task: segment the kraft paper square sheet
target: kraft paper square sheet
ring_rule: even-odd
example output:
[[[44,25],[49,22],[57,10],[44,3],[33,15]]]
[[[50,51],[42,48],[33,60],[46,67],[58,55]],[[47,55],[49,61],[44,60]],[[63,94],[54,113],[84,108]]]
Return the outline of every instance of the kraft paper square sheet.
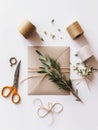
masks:
[[[49,79],[48,75],[44,74],[39,74],[37,71],[40,69],[38,68],[43,66],[44,65],[40,62],[38,54],[37,55],[36,50],[40,51],[41,53],[46,54],[55,59],[60,63],[62,73],[64,73],[69,80],[70,76],[70,48],[65,46],[31,46],[33,47],[28,47],[28,94],[31,95],[68,95],[69,93],[64,90],[58,88],[55,83],[51,82]]]

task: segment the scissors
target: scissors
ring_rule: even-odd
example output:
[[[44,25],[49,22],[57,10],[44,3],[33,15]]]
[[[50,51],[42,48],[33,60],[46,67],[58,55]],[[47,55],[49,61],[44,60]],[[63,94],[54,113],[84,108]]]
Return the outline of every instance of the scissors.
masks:
[[[15,104],[19,103],[21,98],[20,97],[20,96],[17,91],[19,78],[20,66],[21,62],[20,60],[16,68],[14,75],[13,85],[11,86],[7,86],[3,87],[2,91],[1,92],[2,96],[5,97],[5,98],[10,96],[12,92],[12,96],[11,99],[14,104]],[[6,94],[6,92],[7,92],[7,93]]]

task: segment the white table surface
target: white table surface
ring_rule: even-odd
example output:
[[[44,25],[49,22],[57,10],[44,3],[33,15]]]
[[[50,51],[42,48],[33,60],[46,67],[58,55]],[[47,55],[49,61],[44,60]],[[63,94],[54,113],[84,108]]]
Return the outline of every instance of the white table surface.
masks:
[[[13,75],[15,67],[11,68],[9,64],[9,58],[14,55],[18,60],[22,60],[20,77],[20,81],[27,76],[27,48],[31,43],[24,38],[18,33],[17,27],[24,19],[28,19],[32,21],[32,23],[36,25],[37,31],[40,35],[40,36],[44,37],[45,41],[42,45],[65,45],[63,46],[69,45],[71,48],[71,62],[74,63],[73,56],[76,50],[80,48],[85,44],[89,44],[91,47],[97,61],[98,59],[98,0],[0,0],[0,92],[2,87],[6,85],[11,85],[13,79]],[[76,102],[73,96],[27,96],[27,84],[26,82],[19,87],[19,92],[21,96],[21,103],[17,105],[12,104],[10,98],[4,99],[0,94],[0,130],[21,130],[19,129],[28,130],[70,130],[98,130],[98,100],[97,102],[98,96],[98,74],[96,73],[92,82],[89,83],[90,90],[88,90],[86,83],[82,82],[79,86],[79,94],[85,103],[83,104]],[[35,98],[39,98],[46,104],[49,102],[59,102],[63,104],[64,108],[63,112],[54,116],[55,123],[51,126],[49,125],[49,121],[51,118],[51,116],[41,119],[37,116],[35,106],[34,108],[33,101]],[[84,36],[75,41],[70,38],[66,30],[66,27],[76,20],[79,21],[85,32]],[[45,31],[50,33],[53,32],[57,35],[56,39],[52,40],[49,36],[45,37],[43,33]],[[55,19],[55,24],[51,26],[51,19]],[[58,35],[57,28],[61,28],[62,32]],[[61,41],[58,36],[62,36],[63,38]],[[32,45],[37,44],[32,41]]]

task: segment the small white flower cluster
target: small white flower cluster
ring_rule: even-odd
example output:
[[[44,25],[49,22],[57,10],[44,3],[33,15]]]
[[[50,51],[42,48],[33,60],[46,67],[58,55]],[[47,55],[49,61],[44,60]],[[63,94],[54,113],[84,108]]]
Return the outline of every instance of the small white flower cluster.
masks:
[[[83,77],[87,77],[91,75],[92,74],[94,74],[92,73],[98,70],[98,69],[95,68],[87,65],[83,63],[75,63],[77,64],[73,65],[73,70],[75,71]]]

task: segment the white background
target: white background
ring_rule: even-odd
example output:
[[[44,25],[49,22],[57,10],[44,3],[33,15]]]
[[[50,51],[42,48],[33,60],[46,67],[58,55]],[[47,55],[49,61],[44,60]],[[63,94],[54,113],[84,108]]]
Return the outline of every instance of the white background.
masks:
[[[36,25],[37,31],[40,35],[40,36],[44,37],[45,41],[42,45],[62,45],[66,46],[67,45],[71,46],[71,62],[74,63],[73,56],[76,50],[85,44],[89,44],[91,47],[97,60],[98,60],[98,0],[0,0],[0,92],[2,87],[6,85],[11,85],[13,80],[13,74],[16,67],[11,68],[9,63],[9,59],[11,56],[15,56],[19,62],[20,58],[22,60],[20,77],[20,81],[26,77],[27,77],[27,48],[31,43],[24,38],[23,38],[21,34],[18,32],[17,27],[24,19],[28,19],[32,21],[32,23]],[[85,82],[82,83],[78,86],[80,90],[79,93],[85,104],[83,104],[76,102],[73,96],[27,96],[27,83],[20,85],[18,90],[21,96],[21,103],[17,105],[12,104],[10,98],[4,99],[0,94],[0,129],[3,130],[21,130],[19,129],[28,130],[62,130],[60,129],[67,130],[98,130],[98,74],[96,73],[92,82],[89,83],[90,90],[89,91]],[[48,102],[54,102],[52,103],[58,102],[62,103],[64,107],[64,111],[60,114],[54,115],[55,123],[51,126],[49,125],[49,121],[51,116],[46,117],[45,119],[41,119],[37,116],[35,106],[33,105],[33,101],[36,97],[39,98],[47,105]],[[83,36],[77,40],[73,41],[69,36],[66,30],[66,27],[76,20],[80,22],[81,25],[85,32]],[[50,36],[45,36],[43,31],[50,33],[52,32],[56,34],[56,37],[53,41]],[[51,26],[51,19],[55,19],[55,24]],[[58,27],[62,29],[61,33],[56,32]],[[61,41],[59,38],[61,35],[63,38]],[[37,44],[32,41],[32,45]]]

